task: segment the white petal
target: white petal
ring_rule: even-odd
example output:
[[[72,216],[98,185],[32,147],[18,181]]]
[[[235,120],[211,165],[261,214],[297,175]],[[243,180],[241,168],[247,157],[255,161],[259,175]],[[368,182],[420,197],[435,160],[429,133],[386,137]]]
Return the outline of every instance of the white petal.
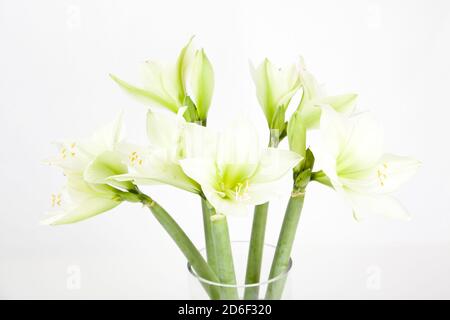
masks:
[[[246,119],[239,119],[234,122],[220,134],[219,138],[217,154],[217,161],[219,166],[233,164],[252,164],[257,165],[260,156],[259,141],[257,132],[252,123]]]
[[[340,154],[337,160],[338,171],[340,175],[344,175],[356,171],[362,170],[374,166],[379,160],[382,154],[383,148],[383,135],[380,124],[368,113],[362,113],[351,118],[351,124],[347,132],[347,141],[342,147]]]
[[[365,171],[357,172],[342,179],[345,185],[356,191],[371,193],[390,193],[395,191],[403,184],[412,178],[415,174],[420,166],[420,162],[412,158],[393,155],[391,154],[384,154],[381,158],[376,166]]]
[[[376,214],[385,216],[391,218],[408,220],[410,218],[408,213],[398,200],[390,196],[384,195],[370,195],[359,193],[346,191],[346,195],[352,204],[354,215],[357,220],[361,220],[365,215],[370,214]]]
[[[277,197],[281,197],[284,191],[286,191],[283,187],[284,185],[282,180],[278,180],[273,182],[267,183],[252,183],[248,186],[246,194],[244,198],[244,202],[254,206],[265,203]]]
[[[122,111],[116,118],[113,122],[111,122],[97,130],[90,139],[84,141],[79,144],[79,149],[80,149],[87,154],[90,154],[92,158],[105,151],[113,151],[117,145],[123,139],[122,118]]]
[[[200,193],[200,186],[191,178],[187,176],[178,162],[173,162],[164,154],[164,150],[159,150],[147,156],[144,160],[142,164],[137,164],[130,168],[130,175],[124,176],[129,178],[132,177],[136,184],[152,184],[157,183],[164,184],[168,184],[187,191],[195,193]],[[116,178],[120,180],[120,177]]]
[[[146,91],[152,93],[161,100],[163,106],[170,107],[170,111],[176,112],[181,102],[178,99],[179,90],[177,81],[176,68],[172,65],[164,65],[154,61],[148,60],[141,66],[141,77]],[[154,99],[157,103],[159,99]]]
[[[172,100],[172,98],[164,96],[157,88],[146,89],[135,86],[128,83],[113,75],[109,75],[125,92],[138,101],[144,104],[166,109],[176,112],[179,106],[177,101]]]
[[[217,145],[218,137],[217,133],[210,129],[206,127],[192,123],[186,123],[183,128],[182,137],[182,141],[181,145],[183,158],[215,158],[217,150]]]
[[[282,177],[286,174],[298,164],[301,159],[300,155],[296,153],[291,151],[273,148],[267,148],[261,157],[258,168],[255,174],[251,179],[251,183],[260,183],[276,181]]]
[[[92,197],[84,200],[83,202],[75,204],[71,206],[65,210],[59,210],[49,214],[47,218],[42,221],[43,224],[55,225],[68,224],[78,222],[94,216],[109,210],[115,207],[120,204],[120,201],[96,197]]]
[[[302,102],[300,113],[305,126],[312,129],[318,127],[320,120],[321,110],[320,106],[327,105],[329,106],[339,113],[348,114],[352,113],[356,104],[357,95],[353,94],[343,94],[345,95],[323,97],[315,98],[309,101]]]
[[[180,164],[185,174],[197,182],[201,185],[203,190],[203,186],[212,186],[215,184],[216,170],[213,160],[204,158],[190,158],[188,159],[180,160]]]
[[[364,113],[347,118],[339,114],[328,106],[323,106],[321,118],[321,148],[332,157],[336,159],[336,168],[338,175],[343,177],[348,174],[351,174],[357,171],[365,170],[374,166],[379,160],[382,154],[383,142],[382,130],[380,126],[369,113]]]
[[[176,146],[180,132],[183,121],[176,115],[171,113],[157,112],[148,111],[147,116],[147,135],[151,146],[155,146],[159,148],[172,148]]]
[[[249,211],[250,207],[248,202],[242,201],[237,201],[234,199],[224,198],[213,188],[209,186],[203,187],[203,192],[207,199],[216,210],[218,214],[230,215],[241,216],[246,215]]]

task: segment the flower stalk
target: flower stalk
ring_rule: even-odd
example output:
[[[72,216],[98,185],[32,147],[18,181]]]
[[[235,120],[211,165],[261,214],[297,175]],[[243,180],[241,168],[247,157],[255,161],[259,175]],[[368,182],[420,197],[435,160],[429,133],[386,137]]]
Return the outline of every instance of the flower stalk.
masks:
[[[143,204],[150,209],[154,216],[175,242],[195,271],[201,278],[214,282],[219,282],[219,279],[211,268],[206,262],[203,257],[187,235],[171,216],[157,203],[149,197],[141,193],[139,196]],[[211,299],[220,299],[220,294],[218,288],[214,286],[204,285],[206,291]]]
[[[254,215],[252,227],[251,238],[249,248],[245,284],[254,284],[260,282],[261,269],[263,253],[264,242],[269,202],[256,206],[254,210]],[[258,285],[253,287],[246,287],[244,294],[244,300],[257,300],[259,295],[259,289]]]
[[[305,195],[302,191],[291,195],[286,211],[276,249],[269,277],[269,279],[273,279],[283,273],[288,269],[290,257],[302,209]],[[285,284],[286,277],[270,283],[267,289],[266,296],[265,298],[269,300],[276,300],[281,298]]]
[[[245,284],[254,284],[260,281],[262,263],[264,243],[268,212],[269,202],[255,206],[251,235],[248,254]],[[255,286],[253,287],[246,287],[244,294],[244,300],[254,300],[258,299],[259,293],[259,286]],[[269,147],[277,148],[281,137],[280,136],[279,130],[273,129],[271,131],[269,142]]]
[[[236,285],[236,279],[234,267],[233,257],[230,240],[227,219],[225,215],[220,214],[216,214],[211,217],[212,228],[215,247],[217,251],[217,258],[218,276],[220,280],[220,283],[227,285]],[[221,299],[226,300],[234,300],[238,299],[238,292],[236,287],[230,286],[223,286],[221,289]]]
[[[203,220],[204,229],[205,243],[207,257],[207,261],[212,270],[217,273],[218,272],[217,261],[217,254],[214,243],[213,233],[212,226],[211,217],[214,216],[215,212],[214,208],[210,205],[206,199],[202,198],[201,201]]]

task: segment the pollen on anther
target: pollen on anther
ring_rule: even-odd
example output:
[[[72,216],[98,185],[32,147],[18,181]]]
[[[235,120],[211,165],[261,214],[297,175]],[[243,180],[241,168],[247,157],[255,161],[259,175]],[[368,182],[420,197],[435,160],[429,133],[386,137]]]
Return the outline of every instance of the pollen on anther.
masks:
[[[61,194],[52,194],[51,197],[51,205],[52,207],[61,206],[62,201],[61,196]]]

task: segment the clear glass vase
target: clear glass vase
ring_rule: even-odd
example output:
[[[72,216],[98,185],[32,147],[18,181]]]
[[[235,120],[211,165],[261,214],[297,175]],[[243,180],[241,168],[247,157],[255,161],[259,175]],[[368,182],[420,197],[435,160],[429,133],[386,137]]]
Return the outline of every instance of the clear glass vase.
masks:
[[[188,270],[188,280],[189,298],[193,300],[203,300],[212,298],[206,293],[211,290],[219,294],[220,299],[226,299],[226,292],[237,292],[238,299],[243,300],[264,300],[270,297],[265,296],[269,287],[284,287],[281,299],[291,299],[291,284],[289,280],[289,275],[292,265],[292,260],[289,261],[288,268],[281,274],[273,278],[269,279],[269,275],[272,262],[276,247],[269,244],[265,244],[262,262],[260,282],[252,284],[245,284],[245,278],[249,245],[249,241],[232,241],[233,258],[236,276],[237,285],[228,285],[209,281],[198,276],[188,262],[187,266]],[[205,256],[205,249],[200,249],[201,253]]]

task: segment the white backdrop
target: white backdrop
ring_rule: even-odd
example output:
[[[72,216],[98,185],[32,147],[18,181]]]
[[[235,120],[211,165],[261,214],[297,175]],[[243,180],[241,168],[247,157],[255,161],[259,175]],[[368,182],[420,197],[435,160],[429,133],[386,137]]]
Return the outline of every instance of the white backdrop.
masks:
[[[173,59],[190,36],[195,33],[197,43],[204,47],[215,68],[216,90],[209,120],[210,125],[221,125],[241,111],[251,116],[262,135],[266,135],[265,122],[257,102],[248,69],[248,58],[258,63],[265,55],[280,64],[292,63],[302,53],[311,70],[331,93],[359,92],[361,108],[371,109],[384,124],[387,150],[416,157],[424,164],[413,181],[398,194],[414,218],[408,222],[374,219],[361,223],[354,222],[348,207],[332,192],[319,185],[310,185],[293,256],[295,266],[292,274],[293,298],[450,298],[450,194],[449,173],[450,153],[448,147],[450,107],[448,97],[450,78],[450,2],[444,0],[388,1],[367,0],[325,1],[122,1],[0,0],[0,113],[1,117],[0,216],[0,298],[189,298],[184,258],[150,214],[137,205],[124,204],[114,210],[79,224],[57,227],[41,227],[38,223],[49,206],[50,195],[63,183],[63,177],[54,169],[42,165],[40,161],[55,152],[50,143],[56,139],[88,136],[97,126],[114,118],[118,111],[125,110],[129,138],[143,142],[145,108],[125,95],[107,76],[111,71],[128,80],[135,77],[139,63],[147,58]],[[198,198],[166,186],[145,189],[168,209],[198,245],[202,246],[201,217]],[[271,204],[267,241],[274,243],[278,233],[286,198]],[[249,239],[250,217],[230,219],[233,239]],[[79,286],[72,286],[72,275],[81,275]]]

